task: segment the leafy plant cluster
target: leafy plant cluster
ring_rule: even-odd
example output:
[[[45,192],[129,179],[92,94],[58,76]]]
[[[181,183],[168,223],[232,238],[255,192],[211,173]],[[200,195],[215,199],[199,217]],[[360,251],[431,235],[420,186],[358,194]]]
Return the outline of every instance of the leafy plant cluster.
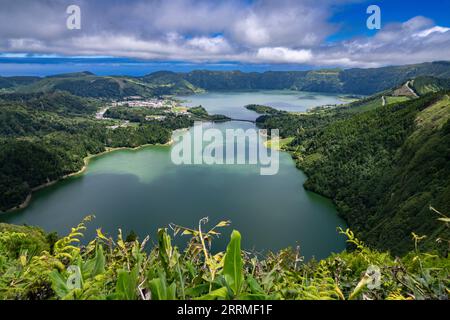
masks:
[[[450,259],[434,254],[420,252],[417,247],[402,258],[394,258],[388,253],[371,250],[358,240],[350,230],[341,230],[355,250],[333,255],[321,261],[304,262],[298,249],[286,249],[263,256],[241,249],[241,234],[237,231],[232,232],[226,251],[211,253],[211,241],[220,234],[220,229],[229,225],[229,221],[222,221],[209,230],[203,230],[208,219],[202,219],[197,228],[192,229],[174,225],[170,226],[175,236],[189,236],[188,244],[184,250],[172,245],[172,239],[167,228],[158,229],[157,245],[148,249],[149,237],[139,241],[133,235],[124,239],[120,229],[117,239],[104,235],[98,228],[96,238],[82,246],[81,241],[87,222],[93,217],[88,217],[64,237],[57,240],[53,234],[46,235],[38,228],[0,225],[0,299],[77,299],[168,300],[181,299],[185,300],[246,299],[256,300],[277,299],[347,300],[360,299],[448,299],[450,279]],[[369,272],[371,267],[380,271],[375,277]],[[421,237],[414,235],[415,244],[421,241]]]

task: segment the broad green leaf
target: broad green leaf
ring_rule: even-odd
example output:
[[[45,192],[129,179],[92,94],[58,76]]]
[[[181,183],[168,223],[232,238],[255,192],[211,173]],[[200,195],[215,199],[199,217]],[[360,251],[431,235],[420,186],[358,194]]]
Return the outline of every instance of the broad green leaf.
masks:
[[[204,283],[197,286],[190,288],[186,289],[185,293],[187,296],[196,297],[202,294],[208,293],[210,285],[209,283]]]
[[[158,235],[159,255],[165,270],[168,272],[170,267],[174,264],[172,260],[173,250],[170,237],[167,233],[167,229],[162,228],[158,230]]]
[[[223,275],[224,275],[226,282],[236,296],[239,295],[242,286],[243,278],[243,264],[241,254],[241,236],[238,231],[234,230],[231,235],[231,239],[227,247],[226,253],[224,259]]]
[[[86,277],[94,277],[99,274],[101,274],[105,272],[105,257],[102,246],[98,245],[96,248],[95,255],[93,258],[87,261],[86,262],[83,267],[83,276]]]
[[[196,299],[199,300],[209,300],[226,299],[228,295],[228,290],[226,287],[222,287],[207,294]]]
[[[166,299],[169,300],[176,300],[176,284],[174,281],[167,289],[167,294]]]
[[[61,298],[63,298],[68,295],[70,291],[68,287],[67,286],[67,281],[58,271],[54,270],[48,274],[51,280],[52,284],[52,288],[57,295]]]
[[[93,276],[91,277],[95,277],[97,275],[105,272],[105,256],[103,251],[103,247],[100,245],[99,245],[96,250],[96,253],[94,259],[94,267],[91,274]]]
[[[237,297],[237,300],[267,300],[268,298],[269,297],[264,294],[244,294]]]
[[[247,283],[249,287],[252,294],[265,294],[264,290],[262,288],[256,280],[250,275],[247,278]]]
[[[116,292],[118,295],[119,299],[124,300],[135,300],[137,297],[138,275],[138,270],[136,265],[130,273],[125,270],[120,270],[118,273],[118,277],[116,285]]]
[[[160,278],[157,278],[153,279],[148,282],[149,288],[151,292],[151,299],[154,300],[166,300],[167,298],[167,289],[165,281],[165,278],[163,282]]]
[[[151,280],[148,282],[148,286],[151,292],[151,296],[152,300],[175,300],[176,298],[176,284],[174,281],[171,285],[167,286],[167,281],[164,272],[159,272],[159,277]]]

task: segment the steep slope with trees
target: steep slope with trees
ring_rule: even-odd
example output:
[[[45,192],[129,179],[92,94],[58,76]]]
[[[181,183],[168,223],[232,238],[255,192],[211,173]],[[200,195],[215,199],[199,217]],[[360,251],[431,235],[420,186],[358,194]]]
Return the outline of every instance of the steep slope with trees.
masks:
[[[429,207],[433,206],[445,211],[450,211],[450,189],[448,183],[450,179],[450,103],[448,92],[438,92],[415,100],[383,106],[370,111],[355,114],[346,112],[332,111],[324,113],[301,116],[290,115],[274,116],[265,116],[259,119],[260,125],[270,128],[280,126],[282,135],[296,137],[289,147],[300,166],[309,177],[305,185],[309,189],[333,199],[338,207],[340,213],[348,222],[350,226],[361,238],[372,246],[397,253],[403,253],[412,248],[410,240],[411,231],[428,236],[420,245],[432,249],[438,239],[450,239],[448,229],[442,228],[439,224],[437,215],[430,212]]]

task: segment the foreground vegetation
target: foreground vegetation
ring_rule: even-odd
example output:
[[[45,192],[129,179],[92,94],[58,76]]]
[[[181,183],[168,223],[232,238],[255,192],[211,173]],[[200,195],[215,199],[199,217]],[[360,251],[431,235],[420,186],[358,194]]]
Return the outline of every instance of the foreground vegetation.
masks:
[[[420,252],[417,245],[423,238],[413,234],[412,240],[416,248],[401,258],[393,258],[389,253],[372,250],[356,239],[351,231],[339,230],[347,238],[352,250],[333,255],[325,260],[304,262],[298,249],[287,249],[263,256],[241,250],[241,234],[237,231],[233,231],[225,252],[212,253],[211,241],[220,234],[220,229],[229,225],[229,221],[222,221],[208,231],[204,230],[207,219],[202,219],[196,229],[170,225],[175,236],[188,236],[189,240],[185,250],[175,247],[167,229],[159,229],[156,246],[148,248],[149,237],[139,241],[133,233],[124,239],[120,229],[117,240],[105,235],[98,228],[96,238],[84,245],[80,244],[87,223],[92,217],[88,217],[66,236],[58,240],[54,234],[46,234],[35,227],[0,225],[0,299],[98,299],[149,300],[198,299],[206,300],[223,299],[263,300],[270,299],[319,299],[323,300],[384,299],[396,300],[415,299],[448,299],[450,292],[450,259],[446,256]]]

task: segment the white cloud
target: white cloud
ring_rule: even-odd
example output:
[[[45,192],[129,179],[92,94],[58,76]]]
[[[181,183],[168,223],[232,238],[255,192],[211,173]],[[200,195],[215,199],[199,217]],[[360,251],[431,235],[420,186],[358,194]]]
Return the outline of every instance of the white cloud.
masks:
[[[311,62],[313,56],[310,50],[293,50],[288,48],[282,47],[273,47],[275,48],[268,47],[258,49],[256,56],[257,59],[263,61],[267,62],[284,63],[296,63],[301,64]]]
[[[398,65],[423,62],[427,61],[446,60],[450,60],[450,35],[449,28],[434,25],[433,21],[424,17],[419,16],[411,19],[403,23],[399,23],[387,25],[383,28],[373,37],[360,37],[348,41],[344,41],[325,47],[317,48],[314,53],[316,63],[323,65],[336,65],[336,61],[343,61],[337,65],[353,67],[376,67],[388,65]]]
[[[336,31],[336,27],[327,21],[331,13],[328,1],[312,1],[281,0],[277,1],[259,1],[253,7],[247,8],[244,12],[231,28],[233,38],[238,42],[246,46],[257,47],[274,46],[309,47],[319,45],[326,37]]]
[[[430,34],[435,33],[445,33],[449,31],[450,31],[450,28],[436,26],[431,28],[430,28],[415,34],[414,36],[421,37],[419,38],[428,37]]]
[[[107,0],[51,0],[30,2],[23,0],[2,0],[2,4],[9,9],[0,11],[0,50],[3,54],[34,53],[42,55],[55,54],[74,56],[111,56],[158,60],[170,60],[213,63],[239,61],[247,63],[281,63],[304,64],[321,66],[372,67],[393,64],[402,64],[436,60],[450,60],[450,28],[436,25],[431,19],[419,16],[405,22],[386,25],[373,37],[358,37],[348,40],[329,43],[325,40],[336,31],[337,27],[328,21],[334,6],[359,0],[322,1],[306,0],[258,0],[251,2],[234,0],[228,1],[186,0],[130,0],[126,2]],[[82,7],[82,31],[70,31],[65,28],[65,7],[75,2]]]
[[[227,40],[220,36],[215,37],[196,37],[192,39],[186,41],[186,44],[194,49],[197,49],[203,52],[214,54],[227,53],[231,52],[231,48]]]

